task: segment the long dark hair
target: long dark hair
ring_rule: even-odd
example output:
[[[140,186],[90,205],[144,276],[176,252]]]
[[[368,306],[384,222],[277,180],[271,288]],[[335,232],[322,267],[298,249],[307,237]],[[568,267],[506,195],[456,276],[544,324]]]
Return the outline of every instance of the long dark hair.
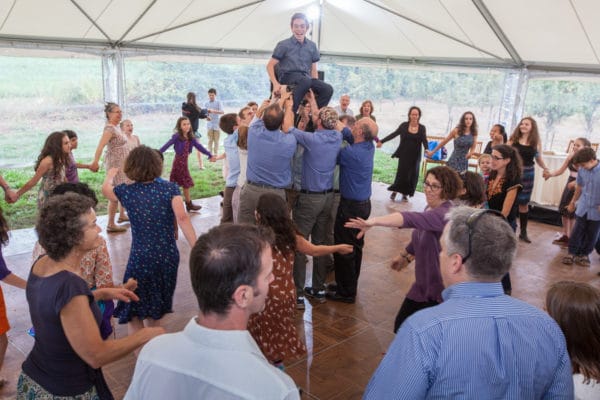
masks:
[[[196,98],[196,94],[193,92],[188,92],[187,95],[187,103],[191,105],[199,112],[201,111],[200,107],[197,105]]]
[[[541,140],[540,137],[538,127],[536,120],[529,116],[522,119],[514,130],[510,138],[510,141],[513,145],[519,142],[523,134],[520,130],[521,123],[525,120],[529,120],[532,126],[531,131],[528,137],[528,145],[532,147],[537,150],[539,144]]]
[[[69,136],[63,131],[57,131],[50,134],[47,138],[36,162],[34,170],[37,170],[41,162],[45,157],[50,156],[52,160],[54,173],[57,173],[60,169],[68,164],[69,160],[69,154],[64,152],[62,146],[62,139]]]
[[[522,160],[519,154],[514,147],[504,144],[499,145],[495,145],[492,149],[497,151],[501,154],[503,158],[510,158],[511,160],[507,165],[505,171],[505,179],[512,182],[516,181],[520,181],[522,173]],[[497,170],[491,170],[490,172],[489,179],[492,180],[496,178],[497,174]]]
[[[467,129],[465,121],[466,115],[470,114],[473,118],[473,122],[470,128],[470,134],[475,138],[478,134],[478,126],[475,115],[472,112],[468,111],[464,113],[463,113],[456,128],[459,136],[461,136],[465,135]]]
[[[192,133],[193,128],[191,128],[191,120],[190,123],[190,131],[186,133],[182,131],[181,124],[183,120],[187,120],[190,121],[188,117],[183,116],[178,118],[175,128],[175,132],[178,133],[179,137],[183,140],[191,141],[193,137],[193,131]]]
[[[296,249],[296,229],[290,217],[286,202],[280,196],[270,193],[266,193],[260,196],[256,209],[258,216],[258,224],[264,226],[271,228],[275,234],[275,247],[285,254],[287,247],[291,255]]]
[[[8,235],[9,227],[7,222],[3,215],[3,212],[1,206],[0,209],[0,246],[3,245],[7,244],[9,239]]]

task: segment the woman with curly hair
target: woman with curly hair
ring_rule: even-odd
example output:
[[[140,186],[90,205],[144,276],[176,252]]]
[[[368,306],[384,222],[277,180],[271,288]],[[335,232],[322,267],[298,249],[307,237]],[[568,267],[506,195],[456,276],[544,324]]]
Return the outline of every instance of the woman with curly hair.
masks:
[[[435,148],[430,151],[425,151],[426,157],[431,157],[441,148],[447,144],[450,140],[454,140],[454,149],[447,162],[447,166],[460,173],[468,169],[468,159],[474,155],[477,140],[478,130],[477,120],[472,112],[466,111],[461,117],[458,125],[448,134],[446,138],[439,142]]]
[[[374,112],[374,108],[373,104],[371,100],[366,100],[362,102],[362,103],[358,113],[355,118],[358,120],[364,117],[366,117],[370,118],[375,122],[376,122],[376,118],[375,117],[372,113]]]
[[[352,246],[344,244],[331,246],[319,245],[313,245],[298,233],[290,217],[285,200],[274,194],[267,193],[260,196],[256,210],[256,216],[257,224],[271,228],[275,234],[275,244],[272,249],[273,255],[273,269],[274,279],[269,286],[269,294],[263,311],[252,316],[249,321],[248,329],[267,359],[276,366],[283,367],[283,359],[302,354],[307,350],[298,336],[295,326],[296,290],[293,278],[293,268],[295,251],[316,257],[339,252],[345,254],[352,252]]]
[[[197,103],[196,98],[196,94],[193,92],[188,92],[186,98],[187,101],[182,103],[182,116],[189,118],[194,136],[198,140],[202,137],[198,132],[199,123],[199,119],[206,119],[208,116],[208,109],[202,109]],[[198,149],[197,156],[200,169],[204,169],[203,160],[200,152]]]
[[[525,117],[520,122],[513,132],[509,140],[508,144],[514,147],[519,154],[522,161],[523,170],[521,178],[522,188],[517,198],[520,227],[519,239],[524,242],[531,243],[527,233],[528,217],[528,206],[530,201],[534,183],[535,169],[535,161],[546,173],[548,170],[542,157],[542,144],[539,133],[537,123],[532,117]]]
[[[362,237],[369,229],[375,226],[383,226],[401,228],[413,228],[411,242],[401,250],[399,255],[392,260],[391,268],[398,271],[407,267],[411,262],[415,260],[415,282],[408,292],[395,319],[394,332],[396,332],[405,319],[419,310],[439,304],[442,300],[441,294],[444,288],[439,263],[439,254],[441,249],[440,238],[446,223],[445,217],[462,188],[462,181],[459,175],[453,170],[445,166],[438,166],[427,171],[424,183],[424,189],[427,205],[423,212],[397,212],[383,216],[370,218],[366,220],[359,218],[350,219],[344,226],[360,230],[358,237]]]
[[[80,257],[100,244],[99,228],[93,208],[93,200],[85,196],[72,193],[50,197],[40,211],[36,226],[40,243],[47,253],[33,264],[26,287],[26,295],[32,322],[35,330],[35,344],[23,364],[17,387],[17,400],[43,398],[113,399],[100,368],[127,355],[154,337],[165,332],[162,328],[148,328],[124,338],[106,341],[101,338],[99,326],[102,316],[95,301],[118,299],[124,301],[137,301],[137,295],[124,288],[102,288],[91,292],[86,283],[79,275]]]
[[[600,337],[600,291],[596,288],[587,283],[563,281],[554,284],[548,291],[546,299],[546,308],[550,316],[557,322],[564,334],[573,370],[575,400],[595,400],[600,398]]]
[[[70,140],[67,134],[63,131],[58,131],[50,134],[47,138],[35,165],[35,175],[21,188],[17,192],[17,199],[38,183],[38,181],[42,180],[38,193],[38,197],[37,201],[38,209],[42,207],[50,194],[56,186],[67,181],[65,172],[66,167],[69,163],[69,156],[71,149]]]

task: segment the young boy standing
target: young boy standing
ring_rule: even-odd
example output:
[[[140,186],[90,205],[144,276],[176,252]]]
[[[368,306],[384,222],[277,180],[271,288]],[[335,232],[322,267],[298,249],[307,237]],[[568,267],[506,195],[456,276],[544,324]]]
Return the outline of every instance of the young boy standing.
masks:
[[[575,194],[566,209],[570,212],[575,211],[576,219],[569,241],[568,251],[568,255],[563,258],[562,263],[569,265],[574,263],[581,266],[590,267],[590,262],[589,255],[594,248],[600,231],[600,171],[599,162],[593,149],[588,147],[580,150],[574,155],[572,161],[575,166],[579,168],[576,183]]]
[[[216,99],[217,93],[216,89],[210,88],[208,92],[209,101],[205,103],[205,108],[207,108],[209,113],[207,121],[208,151],[215,155],[218,154],[219,140],[220,136],[219,119],[221,114],[224,114],[224,110],[220,101]]]

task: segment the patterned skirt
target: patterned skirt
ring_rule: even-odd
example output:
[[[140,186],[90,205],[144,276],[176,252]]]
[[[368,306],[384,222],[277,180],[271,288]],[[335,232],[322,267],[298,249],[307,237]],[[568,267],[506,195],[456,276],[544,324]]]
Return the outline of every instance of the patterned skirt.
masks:
[[[94,385],[89,390],[84,393],[73,396],[57,396],[52,394],[47,391],[25,373],[21,372],[18,380],[17,389],[17,400],[101,400]]]
[[[535,169],[535,165],[530,166],[524,166],[523,169],[521,181],[523,187],[517,198],[517,205],[527,205],[530,201],[533,187],[534,183]]]

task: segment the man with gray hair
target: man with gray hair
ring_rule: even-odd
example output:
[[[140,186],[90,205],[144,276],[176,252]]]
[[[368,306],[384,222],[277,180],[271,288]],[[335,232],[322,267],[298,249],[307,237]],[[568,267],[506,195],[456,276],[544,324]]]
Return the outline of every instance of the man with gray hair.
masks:
[[[442,304],[417,312],[404,322],[365,391],[364,399],[422,399],[426,398],[499,399],[573,399],[572,369],[563,334],[553,319],[537,308],[504,294],[500,280],[509,271],[516,251],[516,238],[510,226],[497,211],[459,207],[450,213],[449,221],[441,238],[440,267],[445,286]]]
[[[342,141],[342,134],[335,129],[338,122],[337,112],[332,107],[325,107],[315,112],[316,131],[312,133],[303,131],[284,124],[283,128],[295,137],[299,145],[304,148],[302,163],[301,189],[293,209],[293,221],[300,232],[308,241],[309,235],[314,245],[327,245],[327,229],[333,203],[333,178],[338,154],[340,150]],[[320,301],[325,301],[325,282],[327,257],[313,257],[312,287],[304,288],[306,273],[306,255],[296,252],[294,264],[294,276],[297,292],[297,307],[301,309],[304,304],[304,294]],[[317,110],[316,101],[311,89],[307,96],[313,110]],[[286,113],[291,113],[291,107],[286,107]]]
[[[350,97],[348,94],[344,94],[340,97],[339,104],[339,105],[335,107],[335,109],[338,113],[339,117],[346,116],[346,115],[350,116],[354,116],[354,115],[353,111],[349,108],[350,101]]]

